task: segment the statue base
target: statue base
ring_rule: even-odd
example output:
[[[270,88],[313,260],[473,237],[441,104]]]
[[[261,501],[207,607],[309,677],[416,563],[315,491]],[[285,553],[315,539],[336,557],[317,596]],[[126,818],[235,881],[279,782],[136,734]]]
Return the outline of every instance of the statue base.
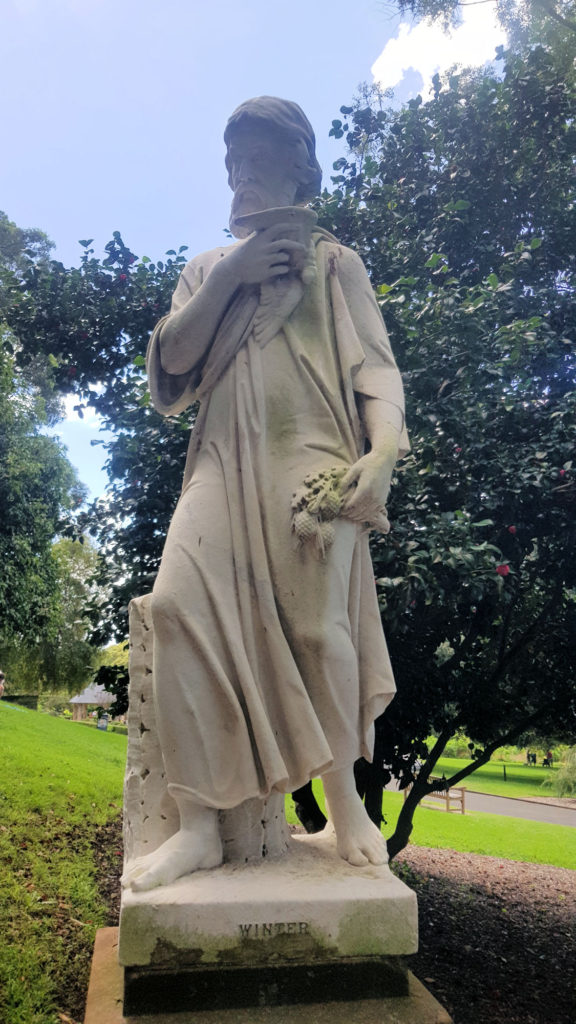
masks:
[[[213,1010],[197,1010],[181,1013],[172,1013],[164,1009],[155,1014],[149,1009],[143,1014],[124,1014],[122,1006],[123,996],[123,972],[118,962],[118,928],[104,928],[97,931],[85,1013],[84,1024],[452,1024],[449,1014],[417,979],[407,971],[407,994],[403,996],[391,996],[379,999],[369,999],[364,996],[354,1002],[347,999],[335,1003],[334,996],[323,1002],[293,1004],[276,1007],[256,1006],[248,1008]]]
[[[257,865],[232,863],[183,878],[170,885],[145,893],[123,892],[120,922],[119,960],[125,969],[125,1012],[134,1013],[280,1005],[355,998],[404,997],[408,992],[408,974],[401,958],[417,951],[417,907],[415,894],[385,867],[353,868],[337,856],[333,833],[294,837],[284,857],[265,860]]]

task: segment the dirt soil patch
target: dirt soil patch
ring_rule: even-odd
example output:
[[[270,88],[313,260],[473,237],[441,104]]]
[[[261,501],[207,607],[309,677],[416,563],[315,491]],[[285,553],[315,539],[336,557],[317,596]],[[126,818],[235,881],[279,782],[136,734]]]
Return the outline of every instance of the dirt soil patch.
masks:
[[[418,894],[420,926],[420,952],[411,959],[411,969],[453,1016],[454,1024],[576,1024],[576,871],[451,851],[411,847],[398,856],[393,868]],[[108,925],[117,925],[119,916],[122,834],[119,820],[99,829],[93,849],[99,866],[99,887],[108,908]]]
[[[398,856],[395,870],[417,891],[420,923],[420,951],[413,959],[413,971],[453,1015],[455,1024],[576,1024],[576,871],[446,850],[410,847]]]

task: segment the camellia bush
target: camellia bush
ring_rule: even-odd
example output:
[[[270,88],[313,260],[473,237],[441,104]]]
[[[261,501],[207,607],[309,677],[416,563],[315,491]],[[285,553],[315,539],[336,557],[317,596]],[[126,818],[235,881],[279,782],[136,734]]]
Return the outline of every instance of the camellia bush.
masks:
[[[335,190],[319,207],[323,224],[358,251],[368,265],[405,382],[412,451],[398,470],[388,509],[394,526],[389,537],[376,537],[372,545],[382,610],[398,684],[398,696],[380,724],[374,767],[362,774],[375,819],[380,817],[381,785],[393,777],[412,787],[389,844],[392,855],[407,843],[415,806],[428,791],[461,781],[497,749],[532,728],[568,740],[576,733],[573,677],[576,664],[576,496],[574,456],[576,451],[574,244],[576,233],[573,174],[575,77],[573,63],[541,47],[521,56],[501,54],[503,77],[462,73],[442,83],[436,78],[434,98],[427,104],[415,99],[399,112],[374,104],[343,108],[331,131],[347,138],[350,155],[336,164]],[[462,729],[470,738],[470,763],[449,780],[434,780],[434,767],[449,738]]]

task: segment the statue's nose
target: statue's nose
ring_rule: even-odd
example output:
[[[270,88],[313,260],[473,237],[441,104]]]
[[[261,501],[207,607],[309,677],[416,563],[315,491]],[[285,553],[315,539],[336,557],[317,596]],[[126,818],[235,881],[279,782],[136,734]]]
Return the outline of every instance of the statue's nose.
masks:
[[[250,159],[244,158],[239,164],[236,175],[236,185],[243,185],[255,182],[257,179],[252,161]]]

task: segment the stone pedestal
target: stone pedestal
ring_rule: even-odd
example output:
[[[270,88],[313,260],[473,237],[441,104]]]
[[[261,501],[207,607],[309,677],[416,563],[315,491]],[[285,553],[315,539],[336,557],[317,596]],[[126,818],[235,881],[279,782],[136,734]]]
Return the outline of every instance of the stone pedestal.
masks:
[[[333,834],[294,837],[286,856],[256,865],[229,864],[213,870],[200,872],[148,893],[125,892],[122,899],[119,958],[125,969],[125,1011],[149,1012],[238,1007],[365,997],[404,996],[408,992],[407,970],[400,959],[417,950],[417,910],[415,894],[385,867],[353,868],[337,856]]]
[[[208,1010],[195,1010],[173,1014],[165,1010],[158,1013],[124,1014],[122,1007],[123,993],[123,972],[118,963],[118,928],[103,928],[97,932],[85,1013],[84,1024],[451,1024],[451,1018],[443,1007],[409,971],[407,977],[408,991],[406,995],[372,999],[363,997],[352,1002],[345,999],[283,1005],[278,1007],[258,1006],[247,1008]]]

